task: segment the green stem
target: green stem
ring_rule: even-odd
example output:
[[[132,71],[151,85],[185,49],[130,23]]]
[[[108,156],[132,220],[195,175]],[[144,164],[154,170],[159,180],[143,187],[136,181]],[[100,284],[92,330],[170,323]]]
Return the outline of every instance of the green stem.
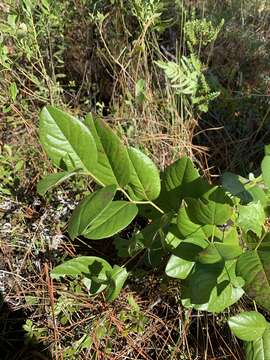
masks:
[[[131,199],[127,192],[124,189],[120,188],[118,189],[126,196],[129,201],[135,204],[150,204],[152,206],[158,211],[163,214],[164,214],[164,211],[157,206],[156,204],[151,201],[138,201]]]
[[[265,237],[268,233],[266,232],[261,238],[259,242],[255,248],[254,251],[258,251],[257,250],[263,241]]]
[[[256,300],[253,300],[253,304],[256,312],[257,311],[258,311],[256,302],[254,301]]]
[[[150,206],[151,205],[157,210],[161,213],[164,214],[164,211],[160,208],[154,203],[151,201],[149,201]]]
[[[154,203],[151,201],[138,201],[131,199],[127,192],[122,188],[121,187],[117,189],[120,190],[127,198],[131,203],[138,204],[150,204],[152,206],[158,211],[163,214],[164,214],[164,211],[160,208]],[[97,183],[104,187],[107,186],[103,183],[97,178],[89,171],[88,170],[88,175],[92,177]]]

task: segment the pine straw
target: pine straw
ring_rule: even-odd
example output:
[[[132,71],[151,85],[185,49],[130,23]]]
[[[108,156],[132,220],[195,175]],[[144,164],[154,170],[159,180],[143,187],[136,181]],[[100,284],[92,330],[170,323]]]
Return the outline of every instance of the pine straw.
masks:
[[[28,346],[22,346],[18,351],[18,345],[13,337],[15,333],[9,333],[11,319],[7,318],[2,324],[2,336],[5,341],[14,346],[12,355],[6,359],[31,359],[32,351],[39,352],[37,359],[63,359],[64,348],[70,346],[84,334],[90,335],[93,340],[92,348],[82,352],[75,357],[79,359],[108,359],[112,360],[121,359],[145,359],[149,360],[158,359],[185,359],[189,360],[202,359],[243,359],[240,346],[229,332],[225,321],[226,313],[217,317],[205,313],[186,311],[179,305],[180,289],[178,282],[170,282],[165,289],[157,279],[157,274],[148,274],[139,285],[129,283],[115,302],[107,303],[102,296],[90,297],[83,293],[77,294],[66,290],[66,284],[52,283],[48,276],[48,271],[52,264],[47,260],[39,261],[40,272],[33,275],[26,276],[18,282],[14,280],[9,282],[10,287],[5,296],[5,301],[11,307],[10,311],[15,314],[19,311],[34,321],[35,325],[47,329],[47,335],[38,339],[39,344],[33,349]],[[147,321],[143,332],[127,331],[127,323],[119,318],[119,314],[123,311],[130,313],[130,307],[127,300],[131,294],[136,301],[141,312]],[[59,295],[72,299],[76,309],[67,325],[63,325],[59,322],[59,318],[53,316],[53,311]],[[107,334],[100,338],[97,333],[98,326],[106,321]],[[38,305],[25,305],[25,299],[30,295],[35,297],[38,301]],[[47,345],[50,355],[43,355]],[[20,319],[14,319],[20,323]],[[21,329],[16,329],[17,333]]]

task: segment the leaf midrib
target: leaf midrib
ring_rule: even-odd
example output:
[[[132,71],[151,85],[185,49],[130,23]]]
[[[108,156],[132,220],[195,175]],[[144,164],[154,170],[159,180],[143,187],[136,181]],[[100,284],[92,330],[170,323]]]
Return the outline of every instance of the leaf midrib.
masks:
[[[131,205],[130,203],[126,202],[122,206],[118,208],[116,212],[112,213],[110,217],[105,219],[101,222],[95,226],[94,226],[91,228],[92,223],[98,221],[98,220],[109,206],[111,205],[112,201],[111,201],[91,223],[87,228],[82,234],[85,235],[101,227],[102,226],[113,217],[117,215],[125,206],[127,206]]]
[[[52,115],[48,109],[46,109],[46,110],[50,116],[53,121],[64,136],[66,140],[72,149],[74,153],[75,153],[77,157],[84,166],[84,167],[88,172],[92,171],[85,165],[85,163],[79,155],[72,144],[68,139],[66,135],[62,129]],[[79,126],[82,131],[84,126],[87,133],[88,132],[89,133],[91,137],[93,137],[89,129],[82,123],[78,122],[78,123]],[[72,117],[72,122],[74,119],[74,123],[76,119]],[[93,140],[92,142],[95,147],[94,139],[91,140]],[[54,138],[57,138],[57,136],[54,136]]]

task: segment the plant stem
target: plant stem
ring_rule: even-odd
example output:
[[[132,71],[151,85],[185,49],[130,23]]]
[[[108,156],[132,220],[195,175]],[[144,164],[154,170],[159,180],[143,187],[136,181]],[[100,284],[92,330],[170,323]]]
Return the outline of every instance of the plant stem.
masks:
[[[135,204],[150,204],[152,206],[158,211],[163,214],[164,214],[164,211],[157,206],[156,204],[151,201],[138,201],[131,199],[127,192],[124,189],[120,188],[118,189],[126,196],[129,201]]]
[[[255,251],[257,251],[258,247],[259,248],[265,237],[268,233],[266,231],[265,233],[261,238],[254,250]]]

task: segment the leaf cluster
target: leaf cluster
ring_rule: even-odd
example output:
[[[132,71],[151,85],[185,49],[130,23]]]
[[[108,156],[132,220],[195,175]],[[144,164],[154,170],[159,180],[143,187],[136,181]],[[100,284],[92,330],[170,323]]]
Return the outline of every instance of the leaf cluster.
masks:
[[[92,240],[101,240],[113,237],[120,257],[135,257],[141,252],[145,263],[152,267],[164,267],[167,276],[181,280],[183,289],[181,302],[184,306],[214,313],[219,313],[234,304],[245,294],[266,310],[270,310],[270,236],[267,221],[269,213],[270,163],[269,147],[266,147],[266,155],[262,162],[262,175],[245,179],[231,173],[226,173],[222,176],[221,185],[217,186],[211,184],[201,176],[189,157],[183,157],[173,163],[160,173],[151,159],[136,148],[125,146],[104,120],[87,115],[82,121],[52,106],[47,106],[41,111],[39,132],[41,143],[54,164],[63,171],[49,175],[38,183],[38,192],[43,195],[50,189],[70,177],[78,174],[92,178],[97,184],[97,190],[89,194],[78,204],[69,221],[68,232],[72,240],[79,236]],[[80,256],[55,267],[50,274],[55,280],[65,276],[73,277],[81,276],[90,295],[105,291],[108,300],[115,300],[128,276],[128,270],[123,266],[111,265],[104,259],[92,256]],[[135,231],[130,239],[120,238],[121,231],[131,224],[138,214],[146,218],[146,226],[139,231]],[[259,334],[264,340],[264,331]],[[233,319],[229,323],[233,329]]]

